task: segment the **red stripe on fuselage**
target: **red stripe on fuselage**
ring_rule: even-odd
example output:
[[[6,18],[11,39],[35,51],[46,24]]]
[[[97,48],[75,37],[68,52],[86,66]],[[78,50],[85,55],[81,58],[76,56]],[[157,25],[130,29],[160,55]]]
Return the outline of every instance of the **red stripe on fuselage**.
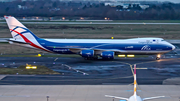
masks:
[[[18,34],[23,38],[26,43],[30,43],[30,45],[36,48],[41,49],[48,52],[52,52],[47,50],[46,50],[33,43],[20,33],[14,30],[10,29],[10,31],[12,31]]]

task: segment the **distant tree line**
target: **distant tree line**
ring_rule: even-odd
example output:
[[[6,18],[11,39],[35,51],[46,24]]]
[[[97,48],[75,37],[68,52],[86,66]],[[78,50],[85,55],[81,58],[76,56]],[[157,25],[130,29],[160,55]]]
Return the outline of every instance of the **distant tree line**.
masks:
[[[80,2],[64,2],[47,0],[29,1],[23,1],[19,0],[21,1],[7,2],[0,2],[0,16],[9,15],[15,16],[18,17],[29,17],[33,16],[46,17],[57,17],[55,16],[62,17],[71,17],[69,18],[78,17],[88,17],[94,19],[103,19],[106,17],[112,20],[180,20],[180,4],[167,3],[161,4],[149,4],[149,8],[143,10],[140,6],[129,6],[126,10],[125,8],[124,10],[122,6],[110,7],[112,6],[105,6],[104,3],[100,3]]]

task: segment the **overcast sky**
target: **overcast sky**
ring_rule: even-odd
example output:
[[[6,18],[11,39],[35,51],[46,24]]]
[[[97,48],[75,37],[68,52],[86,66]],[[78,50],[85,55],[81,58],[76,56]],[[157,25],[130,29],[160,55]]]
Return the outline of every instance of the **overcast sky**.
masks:
[[[180,0],[129,0],[132,1],[163,1],[161,2],[165,1],[168,1],[176,3],[180,3]]]

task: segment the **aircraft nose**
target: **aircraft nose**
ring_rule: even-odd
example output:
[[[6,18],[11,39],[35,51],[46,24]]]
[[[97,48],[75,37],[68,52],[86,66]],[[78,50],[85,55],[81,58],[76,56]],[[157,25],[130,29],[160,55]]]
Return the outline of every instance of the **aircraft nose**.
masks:
[[[175,48],[174,44],[173,46],[172,44],[172,50],[176,49]]]

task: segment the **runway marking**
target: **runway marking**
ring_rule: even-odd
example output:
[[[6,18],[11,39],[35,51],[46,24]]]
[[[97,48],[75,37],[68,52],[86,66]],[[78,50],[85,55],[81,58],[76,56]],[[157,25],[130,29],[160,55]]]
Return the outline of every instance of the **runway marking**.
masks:
[[[133,70],[134,68],[132,67],[134,64],[132,64],[124,62],[116,62],[119,63],[126,64],[130,66],[132,74],[133,74],[133,78],[134,76],[134,71]],[[137,69],[148,69],[146,68],[136,68]],[[137,85],[138,89],[140,89],[141,90],[138,84]],[[117,61],[113,61],[111,62],[115,62]],[[138,63],[134,63],[136,64]],[[151,60],[151,62],[152,62],[152,61]],[[153,62],[154,62],[154,61],[153,60]]]
[[[54,61],[58,60],[58,59],[57,57]]]
[[[129,65],[131,69],[131,70],[134,77],[134,72],[132,68],[132,65],[134,65],[129,63],[123,62],[111,61],[113,62],[125,64]]]
[[[82,73],[84,75],[89,75],[89,74],[79,70],[75,69],[74,69],[71,67],[65,64],[62,64],[67,67],[68,67],[68,68],[80,73]]]
[[[133,76],[134,74],[134,72],[132,67],[134,64],[138,65],[139,64],[143,64],[157,62],[158,63],[159,62],[163,62],[171,60],[173,60],[171,57],[170,59],[158,60],[151,61],[145,62],[141,62],[132,64],[124,62],[111,61],[113,62],[125,64],[129,65],[131,69]],[[149,69],[147,68],[137,68],[140,69]],[[180,58],[175,58],[179,60]],[[139,87],[138,85],[138,89],[141,89]]]

